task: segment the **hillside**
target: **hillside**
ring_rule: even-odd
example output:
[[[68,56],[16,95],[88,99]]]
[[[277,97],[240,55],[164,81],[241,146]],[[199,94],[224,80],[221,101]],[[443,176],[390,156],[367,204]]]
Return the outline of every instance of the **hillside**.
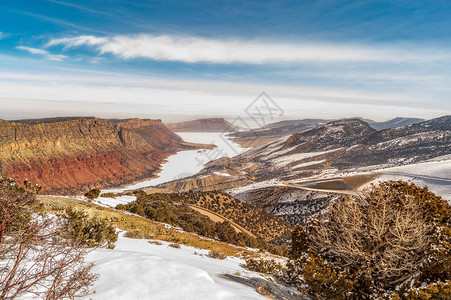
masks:
[[[195,205],[211,210],[233,221],[247,229],[256,236],[270,242],[280,242],[289,237],[290,226],[279,219],[274,217],[263,210],[252,205],[242,202],[226,193],[218,192],[197,192],[188,197],[189,201],[194,201]]]
[[[276,138],[300,133],[328,123],[337,122],[345,122],[352,119],[345,119],[333,121],[332,120],[316,119],[303,119],[299,120],[286,120],[272,123],[260,128],[247,131],[241,131],[230,134],[237,143],[247,146],[249,148],[253,148],[275,140]],[[382,130],[415,124],[426,121],[424,119],[414,118],[408,118],[399,117],[383,122],[374,122],[376,121],[360,118],[354,118],[370,125],[370,127],[377,130]]]
[[[94,187],[102,187],[118,185],[131,182],[138,179],[153,176],[159,169],[162,162],[170,155],[181,150],[202,148],[201,145],[185,143],[181,138],[169,130],[158,120],[143,120],[135,119],[111,121],[97,118],[56,118],[50,119],[19,121],[6,121],[0,120],[0,173],[8,177],[13,177],[20,181],[28,179],[32,182],[42,185],[44,193],[65,194],[79,193]]]
[[[135,193],[137,199],[133,202],[118,205],[117,208],[141,215],[156,221],[178,226],[189,232],[194,232],[207,237],[218,238],[223,241],[233,244],[272,249],[279,253],[282,249],[276,251],[275,246],[287,244],[290,237],[291,225],[257,207],[240,201],[227,194],[219,192],[197,192],[175,193],[145,193],[140,191]]]
[[[316,151],[322,151],[337,148],[350,146],[359,143],[362,138],[376,132],[369,124],[358,119],[351,119],[349,120],[345,120],[333,121],[326,124],[317,126],[312,129],[299,133],[294,134],[288,138],[282,149],[285,149],[302,144],[302,148],[303,152]]]
[[[308,129],[315,127],[317,124],[327,122],[327,120],[317,119],[303,119],[299,120],[286,120],[268,124],[263,127],[253,130],[236,132],[231,134],[232,137],[240,138],[259,137],[259,138],[269,136],[282,136],[301,132]]]
[[[298,189],[292,187],[274,186],[270,187],[258,188],[251,190],[243,191],[231,189],[227,191],[232,194],[237,198],[242,200],[250,204],[261,208],[271,214],[280,218],[293,226],[301,225],[305,225],[312,216],[321,212],[327,205],[331,201],[339,197],[331,193],[323,193]]]
[[[246,257],[272,257],[267,254],[254,249],[239,247],[195,234],[182,231],[176,228],[112,208],[101,206],[71,197],[39,196],[39,200],[43,202],[45,211],[52,214],[62,213],[68,208],[84,211],[90,216],[94,216],[111,224],[123,231],[138,232],[142,235],[127,239],[128,234],[120,233],[114,249],[95,249],[89,254],[88,261],[95,263],[94,271],[100,275],[92,290],[96,292],[81,299],[114,299],[118,297],[140,299],[146,298],[165,299],[215,299],[219,298],[234,299],[269,299],[258,294],[256,283],[262,282],[270,284],[272,297],[284,299],[303,299],[302,294],[272,280],[269,276],[250,271],[244,268]],[[216,251],[228,256],[224,259],[217,259],[210,257],[209,251]],[[237,279],[245,280],[251,284],[244,284],[240,281],[224,277],[227,274]]]
[[[165,123],[164,125],[169,129],[174,132],[232,132],[236,130],[234,126],[223,118],[210,118],[206,119],[201,119],[183,122],[175,123]]]
[[[281,137],[301,132],[312,128],[316,126],[317,124],[327,122],[327,120],[317,119],[303,119],[299,120],[287,120],[271,123],[263,127],[255,129],[244,131],[235,132],[228,135],[233,138],[231,139],[235,142],[246,148],[254,148],[271,142]]]
[[[286,245],[290,237],[291,225],[257,207],[240,201],[227,194],[219,192],[196,192],[174,193],[151,193],[147,194],[141,191],[135,192],[136,200],[125,204],[116,205],[118,209],[125,210],[159,222],[167,223],[204,236],[218,239],[225,242],[243,246],[245,245],[253,248],[257,247],[270,250],[276,253],[283,253],[283,249],[276,249],[278,245]]]
[[[398,117],[396,118],[382,122],[373,122],[369,123],[372,127],[378,130],[388,129],[393,128],[410,125],[426,121],[424,119],[416,118],[408,118]]]
[[[446,116],[416,124],[378,131],[374,129],[367,123],[357,119],[334,121],[297,134],[292,135],[284,141],[243,154],[254,161],[258,160],[261,164],[270,165],[279,170],[287,167],[301,170],[311,168],[313,163],[321,163],[325,166],[343,170],[358,167],[366,167],[380,165],[402,165],[426,160],[445,155],[450,154],[449,144],[451,140],[451,116]]]
[[[451,116],[446,116],[419,123],[379,131],[360,119],[351,119],[334,121],[324,124],[318,124],[312,128],[292,135],[280,137],[271,142],[254,148],[233,158],[224,158],[210,162],[196,175],[159,186],[168,189],[176,187],[180,190],[194,188],[199,191],[221,190],[245,202],[261,207],[266,211],[283,219],[293,225],[302,224],[308,217],[321,211],[326,204],[338,195],[355,193],[357,189],[367,187],[368,183],[381,178],[412,180],[429,185],[436,191],[445,196],[451,194],[449,186],[450,178],[442,175],[442,168],[423,176],[427,170],[420,170],[421,167],[447,165],[451,154]],[[407,172],[399,166],[415,166],[412,171]]]

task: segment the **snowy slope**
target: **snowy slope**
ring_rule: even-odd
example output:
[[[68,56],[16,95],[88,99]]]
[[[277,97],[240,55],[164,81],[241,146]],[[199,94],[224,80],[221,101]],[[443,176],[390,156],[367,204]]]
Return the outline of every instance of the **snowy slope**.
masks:
[[[431,191],[445,199],[451,202],[451,159],[446,159],[444,160],[432,161],[421,163],[389,168],[383,169],[379,171],[382,175],[376,181],[395,180],[401,180],[410,181],[420,186],[428,186]]]
[[[139,240],[124,238],[121,234],[114,250],[102,249],[95,249],[89,256],[89,260],[95,263],[94,271],[100,275],[94,286],[96,293],[84,299],[103,299],[107,300],[120,299],[265,299],[250,287],[218,277],[219,274],[241,272],[258,276],[258,274],[244,270],[238,265],[245,261],[230,256],[224,260],[213,259],[205,256],[208,251],[181,245],[181,249],[170,248],[164,241],[162,245],[149,244],[146,240]],[[194,254],[195,250],[204,256]]]

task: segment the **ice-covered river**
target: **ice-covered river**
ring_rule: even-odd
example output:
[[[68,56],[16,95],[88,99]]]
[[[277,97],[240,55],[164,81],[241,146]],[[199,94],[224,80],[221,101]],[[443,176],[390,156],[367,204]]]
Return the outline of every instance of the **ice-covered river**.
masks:
[[[188,132],[176,133],[183,138],[187,142],[207,144],[213,144],[217,146],[216,148],[209,150],[199,150],[181,151],[169,157],[166,162],[162,165],[162,169],[157,178],[147,180],[128,186],[121,188],[106,190],[101,192],[121,192],[125,190],[132,190],[160,184],[169,181],[193,175],[200,171],[204,167],[207,162],[223,157],[232,157],[245,151],[246,149],[228,139],[223,133],[210,133]]]

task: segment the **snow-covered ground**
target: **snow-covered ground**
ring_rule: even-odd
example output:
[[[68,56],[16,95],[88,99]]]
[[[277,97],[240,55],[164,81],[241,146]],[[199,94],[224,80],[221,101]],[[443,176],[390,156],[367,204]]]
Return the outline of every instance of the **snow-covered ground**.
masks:
[[[297,153],[289,155],[286,155],[280,156],[271,160],[271,163],[277,168],[282,168],[291,163],[305,159],[310,158],[311,158],[325,154],[326,152],[309,152],[307,153]]]
[[[225,190],[225,192],[229,193],[232,195],[238,194],[246,192],[253,190],[258,189],[275,186],[283,186],[283,183],[278,179],[270,179],[272,180],[260,181],[262,182],[257,182],[243,186],[232,188]]]
[[[227,173],[221,172],[215,172],[213,173],[219,176],[231,177],[231,175]]]
[[[181,245],[180,249],[169,247],[165,241],[160,245],[149,244],[147,240],[140,240],[124,238],[121,233],[114,250],[102,249],[97,249],[89,254],[89,260],[95,263],[94,271],[100,275],[94,286],[95,294],[85,297],[85,299],[103,299],[107,300],[118,299],[225,299],[264,299],[253,288],[218,277],[219,274],[228,273],[232,274],[238,272],[255,276],[260,276],[256,273],[248,271],[238,266],[245,261],[232,257],[222,260],[206,257],[207,251]]]
[[[132,202],[136,200],[136,196],[132,195],[131,196],[127,195],[122,195],[124,196],[118,196],[114,198],[108,197],[97,197],[99,198],[95,199],[95,202],[111,207],[115,207],[119,204],[126,204]]]
[[[291,168],[294,170],[302,168],[309,166],[313,166],[318,165],[326,161],[327,160],[316,160],[318,161],[313,161],[302,163],[297,164]]]
[[[383,169],[379,171],[382,175],[376,181],[395,180],[403,180],[412,182],[420,186],[428,186],[431,191],[445,199],[451,202],[451,159],[432,161],[421,163]]]

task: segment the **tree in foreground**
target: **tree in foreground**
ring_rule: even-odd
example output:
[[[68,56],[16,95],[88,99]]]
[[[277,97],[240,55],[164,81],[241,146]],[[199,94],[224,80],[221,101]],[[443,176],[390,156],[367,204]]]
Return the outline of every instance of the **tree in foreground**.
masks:
[[[286,279],[302,290],[322,298],[345,299],[451,299],[451,208],[448,203],[425,188],[399,181],[390,181],[373,186],[371,190],[360,197],[346,196],[335,202],[330,204],[325,213],[306,227],[297,227],[293,234],[291,260],[285,272]]]
[[[0,176],[0,299],[12,299],[25,295],[34,295],[44,299],[70,299],[87,294],[97,276],[91,272],[93,265],[85,262],[85,257],[88,251],[87,247],[73,239],[69,241],[63,234],[71,225],[68,219],[55,216],[47,216],[41,213],[40,203],[36,200],[36,195],[39,191],[39,187],[26,182],[21,186],[14,181]]]

